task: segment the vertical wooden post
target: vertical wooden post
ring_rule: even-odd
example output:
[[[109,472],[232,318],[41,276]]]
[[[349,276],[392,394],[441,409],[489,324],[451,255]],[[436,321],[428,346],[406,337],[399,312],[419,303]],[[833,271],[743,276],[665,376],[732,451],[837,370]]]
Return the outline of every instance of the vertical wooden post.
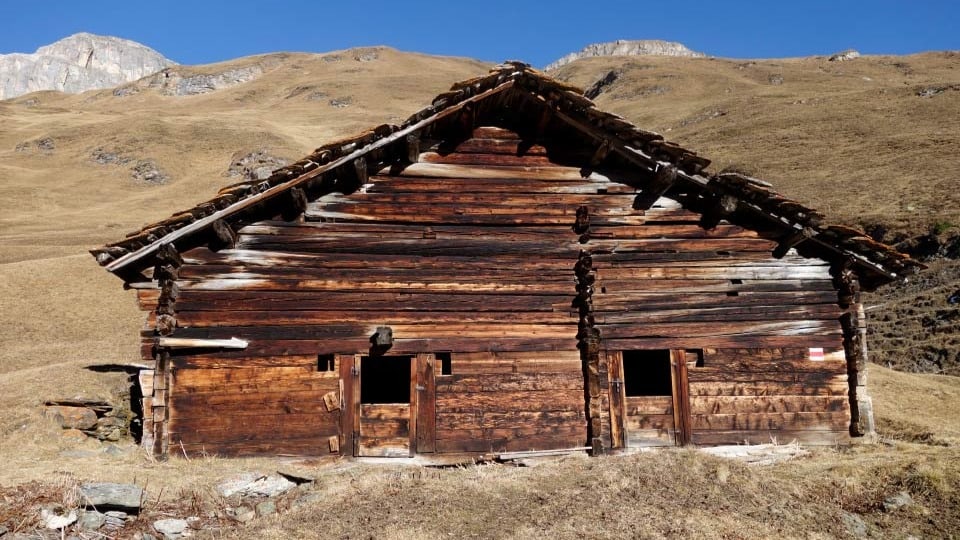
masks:
[[[625,406],[626,399],[625,395],[624,372],[621,351],[605,352],[610,376],[609,381],[610,402],[611,448],[620,449],[626,447],[626,437],[624,420],[626,415]]]
[[[416,412],[416,438],[411,440],[411,448],[416,448],[416,452],[423,453],[435,452],[436,438],[436,407],[435,354],[418,354],[416,359],[417,373],[415,390],[418,400]]]
[[[858,279],[848,263],[833,267],[834,284],[838,292],[838,305],[846,312],[840,317],[848,376],[848,392],[851,408],[851,424],[849,429],[851,436],[874,435],[875,426],[871,399],[867,392],[866,383],[867,355],[865,314],[860,299],[860,287]]]
[[[152,409],[153,423],[153,455],[165,460],[168,456],[169,440],[169,428],[168,423],[169,419],[168,408],[169,385],[171,378],[169,373],[170,369],[169,351],[161,349],[156,352],[156,363],[154,373]]]
[[[684,349],[670,350],[670,356],[673,394],[674,425],[676,436],[677,445],[687,445],[691,439],[691,420],[690,416],[688,376]]]
[[[409,456],[414,457],[416,453],[417,436],[418,426],[420,398],[418,390],[418,381],[419,355],[411,358],[409,362],[410,375],[409,376],[409,388],[410,404],[408,425],[409,449]]]
[[[358,428],[358,419],[357,409],[359,402],[359,356],[342,354],[336,357],[340,368],[340,379],[342,387],[341,420],[340,428],[341,436],[340,447],[341,455],[356,456]]]

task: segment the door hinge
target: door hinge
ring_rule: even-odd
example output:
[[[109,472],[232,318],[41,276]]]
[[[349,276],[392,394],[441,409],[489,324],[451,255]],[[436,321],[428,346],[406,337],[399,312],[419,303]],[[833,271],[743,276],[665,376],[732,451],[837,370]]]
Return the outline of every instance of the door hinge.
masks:
[[[418,391],[424,391],[425,389],[425,387],[421,385],[416,385],[415,388]]]

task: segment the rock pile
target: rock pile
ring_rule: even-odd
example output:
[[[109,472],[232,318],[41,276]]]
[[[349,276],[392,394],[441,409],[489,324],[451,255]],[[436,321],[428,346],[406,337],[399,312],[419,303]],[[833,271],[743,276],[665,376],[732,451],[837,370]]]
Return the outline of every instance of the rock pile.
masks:
[[[115,150],[108,150],[102,147],[96,147],[91,152],[91,158],[95,163],[103,165],[118,165],[122,166],[132,164],[130,168],[131,178],[137,182],[154,185],[161,185],[166,183],[170,180],[170,176],[152,159],[136,159],[126,156]]]
[[[265,149],[259,149],[245,154],[241,152],[236,153],[233,157],[226,173],[227,177],[241,177],[246,181],[257,181],[269,178],[273,171],[289,164],[288,160],[269,154]]]
[[[54,400],[45,402],[45,416],[54,420],[65,430],[67,437],[74,437],[81,440],[86,436],[92,437],[102,441],[118,441],[129,434],[132,415],[128,408],[115,406],[105,401],[86,398],[74,398],[63,400]]]
[[[34,503],[24,507],[24,514],[14,521],[0,519],[0,540],[36,538],[133,538],[139,540],[175,540],[205,533],[223,533],[224,529],[241,526],[257,518],[277,514],[294,505],[314,501],[318,493],[310,489],[313,479],[285,472],[251,472],[224,479],[206,496],[199,499],[151,499],[148,505],[148,493],[137,485],[105,482],[77,483],[56,487],[34,499]]]
[[[22,142],[16,145],[15,150],[17,152],[27,152],[25,153],[38,152],[44,154],[49,154],[53,152],[55,148],[55,141],[50,137],[41,137],[43,138]]]
[[[831,55],[828,60],[832,62],[839,62],[852,60],[857,58],[861,56],[857,50],[849,49],[844,51]]]

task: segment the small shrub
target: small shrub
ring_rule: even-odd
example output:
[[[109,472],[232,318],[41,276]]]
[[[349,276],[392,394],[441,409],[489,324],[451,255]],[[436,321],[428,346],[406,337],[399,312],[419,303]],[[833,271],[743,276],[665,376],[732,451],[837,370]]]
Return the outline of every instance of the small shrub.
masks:
[[[956,227],[953,223],[946,221],[938,221],[933,224],[932,231],[934,235],[940,235]]]

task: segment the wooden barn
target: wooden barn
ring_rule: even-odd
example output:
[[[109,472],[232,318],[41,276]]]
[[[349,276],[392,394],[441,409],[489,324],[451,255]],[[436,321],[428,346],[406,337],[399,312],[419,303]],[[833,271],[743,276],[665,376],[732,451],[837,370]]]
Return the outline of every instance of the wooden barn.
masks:
[[[865,387],[865,322],[859,294],[922,268],[904,255],[771,190],[769,184],[740,174],[706,174],[708,160],[597,108],[579,91],[519,63],[507,63],[479,78],[458,83],[400,126],[386,125],[324,147],[264,180],[225,187],[214,198],[92,252],[99,263],[134,289],[149,320],[142,334],[142,358],[155,367],[141,376],[145,408],[143,442],[157,454],[406,456],[491,455],[533,451],[589,450],[595,454],[647,446],[765,442],[843,443],[873,430],[871,403]]]

